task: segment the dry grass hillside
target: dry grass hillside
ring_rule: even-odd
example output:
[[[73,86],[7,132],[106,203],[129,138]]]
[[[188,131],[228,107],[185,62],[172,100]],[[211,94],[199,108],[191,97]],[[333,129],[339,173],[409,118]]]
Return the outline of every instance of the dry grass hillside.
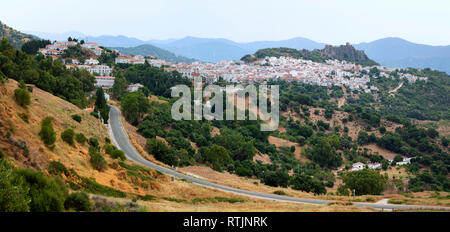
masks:
[[[98,137],[101,147],[106,143],[104,138],[108,136],[106,127],[98,120],[76,106],[33,86],[33,90],[31,94],[31,104],[25,108],[18,105],[14,97],[14,91],[17,87],[17,82],[11,79],[0,85],[0,146],[7,157],[14,161],[16,168],[29,168],[42,171],[48,175],[47,169],[50,161],[57,161],[61,163],[69,170],[74,170],[67,174],[62,174],[63,179],[70,183],[79,184],[88,179],[108,188],[122,192],[124,197],[117,198],[101,196],[100,200],[106,202],[111,201],[115,204],[131,205],[131,199],[137,196],[145,196],[134,204],[140,204],[142,211],[371,211],[370,209],[341,205],[320,206],[312,205],[275,202],[250,198],[203,187],[156,172],[128,161],[122,163],[112,159],[102,151],[108,165],[107,170],[100,172],[93,169],[89,161],[90,157],[87,144],[70,146],[61,139],[61,132],[69,128],[74,129],[76,133],[83,133],[87,138]],[[53,118],[53,126],[57,136],[54,149],[50,149],[44,145],[39,136],[41,122],[44,118],[49,116]],[[82,115],[82,120],[80,124],[70,117],[74,114]],[[105,195],[99,192],[91,195],[91,199],[95,202],[99,201],[99,195]],[[140,138],[136,138],[135,145],[143,142]],[[23,119],[24,114],[28,116],[28,122]]]

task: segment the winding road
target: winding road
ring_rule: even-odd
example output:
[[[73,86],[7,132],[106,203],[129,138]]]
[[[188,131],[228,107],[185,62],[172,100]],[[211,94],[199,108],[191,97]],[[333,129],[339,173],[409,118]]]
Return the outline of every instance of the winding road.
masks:
[[[181,179],[184,179],[192,183],[202,186],[236,194],[243,195],[254,198],[277,201],[291,202],[296,203],[317,204],[315,205],[327,204],[334,201],[324,200],[300,198],[264,193],[249,191],[221,185],[192,177],[178,172],[172,169],[166,168],[151,162],[141,157],[135,147],[131,143],[127,134],[122,124],[122,119],[120,110],[116,107],[111,105],[109,125],[108,123],[109,134],[115,146],[124,151],[128,159],[164,173]],[[354,202],[353,205],[361,207],[370,207],[378,209],[413,209],[436,210],[450,210],[450,207],[427,206],[409,205],[398,205],[379,203],[368,203]]]

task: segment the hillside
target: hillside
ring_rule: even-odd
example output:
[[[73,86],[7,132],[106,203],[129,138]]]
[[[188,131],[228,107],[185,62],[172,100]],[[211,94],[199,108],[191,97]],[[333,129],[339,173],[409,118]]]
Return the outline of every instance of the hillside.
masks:
[[[4,24],[0,21],[0,40],[4,38],[7,38],[10,43],[16,48],[20,48],[24,43],[32,39],[37,39],[37,37],[23,33],[12,28]]]
[[[64,100],[33,86],[33,90],[31,94],[31,104],[26,108],[19,106],[15,101],[13,92],[17,87],[17,81],[10,79],[0,85],[0,147],[7,160],[13,161],[15,168],[23,168],[40,171],[49,178],[55,179],[62,178],[70,192],[83,191],[89,193],[93,211],[264,211],[370,211],[370,209],[351,206],[320,206],[285,203],[274,204],[264,200],[257,200],[246,197],[221,192],[198,186],[182,180],[173,180],[168,176],[130,162],[113,159],[101,148],[101,154],[107,162],[106,170],[100,171],[93,168],[90,162],[90,148],[88,143],[82,144],[77,142],[72,146],[63,141],[60,136],[65,129],[72,128],[77,133],[82,133],[88,138],[98,138],[102,148],[106,143],[104,138],[108,136],[107,129],[100,121],[93,117],[87,112]],[[53,127],[56,133],[56,141],[53,149],[46,147],[38,136],[42,120],[49,116],[53,118]],[[81,124],[71,118],[72,114],[79,114],[82,119]],[[23,119],[27,114],[28,122]]]
[[[111,47],[111,49],[116,49],[120,51],[120,52],[124,54],[143,55],[143,56],[150,55],[154,56],[160,59],[163,59],[167,61],[176,63],[177,62],[185,62],[189,63],[195,61],[194,59],[188,58],[182,56],[178,56],[173,53],[163,49],[156,47],[152,45],[146,44],[147,45],[142,45],[135,47]]]
[[[317,62],[324,62],[329,59],[345,60],[351,62],[358,64],[365,65],[377,65],[377,63],[372,60],[368,58],[364,51],[357,50],[351,45],[347,43],[346,45],[336,46],[327,45],[324,49],[315,49],[311,51],[305,49],[299,50],[288,48],[283,47],[279,48],[268,48],[259,50],[253,55],[246,55],[240,59],[247,62],[252,62],[265,57],[274,57],[287,56],[295,58],[300,58]]]

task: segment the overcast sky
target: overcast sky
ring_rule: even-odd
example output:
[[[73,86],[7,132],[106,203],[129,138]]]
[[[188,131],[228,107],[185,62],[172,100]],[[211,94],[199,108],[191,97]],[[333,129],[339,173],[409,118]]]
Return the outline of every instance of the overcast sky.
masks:
[[[275,0],[271,1],[263,0],[149,0],[63,0],[13,0],[0,3],[0,21],[21,31],[35,31],[59,33],[69,31],[78,31],[88,35],[124,35],[144,40],[155,39],[181,38],[187,36],[214,38],[225,38],[240,42],[263,40],[281,40],[296,37],[304,37],[320,42],[335,44],[368,42],[385,37],[400,37],[413,42],[434,45],[450,45],[450,1],[446,0],[381,0],[373,1],[351,0]]]

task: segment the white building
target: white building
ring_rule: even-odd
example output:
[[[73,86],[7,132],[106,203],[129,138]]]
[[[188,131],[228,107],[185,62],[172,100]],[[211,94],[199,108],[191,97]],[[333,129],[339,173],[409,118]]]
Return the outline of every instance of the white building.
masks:
[[[115,77],[103,76],[96,76],[95,79],[96,79],[96,83],[95,86],[105,88],[111,88],[113,86],[115,79]]]
[[[363,163],[359,162],[355,163],[352,165],[352,167],[351,171],[356,171],[363,170],[365,166]]]
[[[100,62],[96,59],[90,58],[84,61],[86,62],[83,64],[88,65],[98,65],[99,63]]]
[[[139,84],[133,84],[129,85],[129,88],[128,86],[127,91],[132,92],[134,92],[138,90],[143,87],[144,87],[143,85],[138,83]]]
[[[371,164],[368,164],[368,168],[371,169],[381,169],[382,167],[383,166],[379,163],[375,163]]]
[[[110,76],[112,73],[112,68],[106,65],[92,65],[94,66],[89,66],[90,68],[86,69],[92,74],[97,73],[101,76]]]
[[[397,162],[396,165],[401,165],[399,166],[403,165],[406,165],[411,163],[411,159],[413,158],[403,158],[403,161],[401,162]]]

